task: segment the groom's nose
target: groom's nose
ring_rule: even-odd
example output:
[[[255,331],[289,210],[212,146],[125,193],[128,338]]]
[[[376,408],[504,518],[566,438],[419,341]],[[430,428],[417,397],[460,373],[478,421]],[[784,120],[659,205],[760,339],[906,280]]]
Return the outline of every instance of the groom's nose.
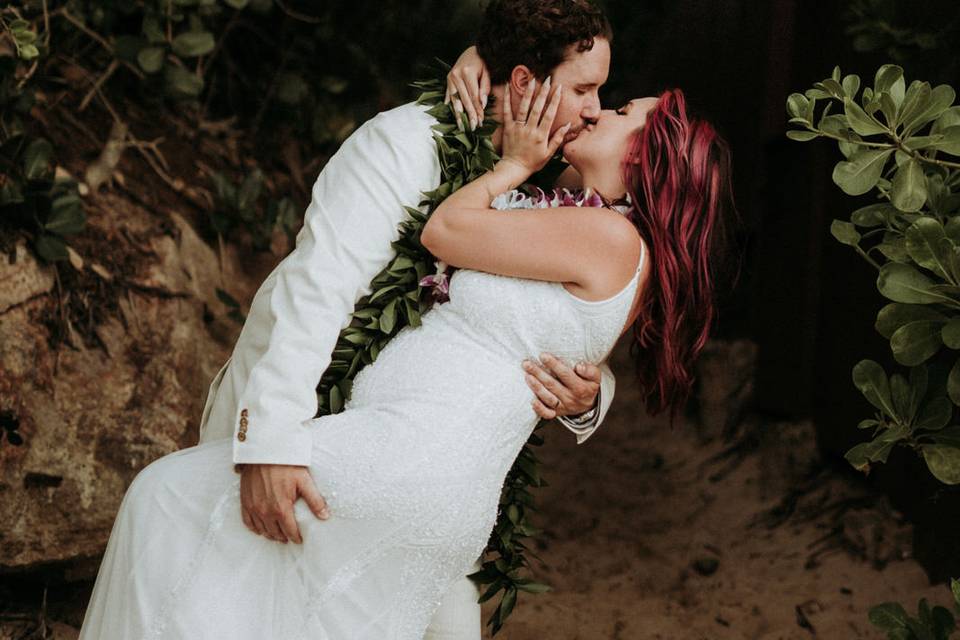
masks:
[[[601,106],[598,96],[592,96],[584,106],[580,114],[583,120],[587,121],[588,123],[595,124],[601,113]]]

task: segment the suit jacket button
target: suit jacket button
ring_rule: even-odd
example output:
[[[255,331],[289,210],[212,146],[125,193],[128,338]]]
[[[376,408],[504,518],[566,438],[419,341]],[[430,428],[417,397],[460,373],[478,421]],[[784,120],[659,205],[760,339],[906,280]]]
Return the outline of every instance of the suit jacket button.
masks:
[[[238,440],[242,442],[243,441],[245,441],[246,437],[246,436],[245,432],[239,432],[237,436]]]
[[[241,417],[240,421],[240,425],[241,427],[245,427],[248,425],[248,421],[246,417]]]
[[[248,416],[248,410],[247,408],[243,408],[241,411],[241,416],[246,417]]]

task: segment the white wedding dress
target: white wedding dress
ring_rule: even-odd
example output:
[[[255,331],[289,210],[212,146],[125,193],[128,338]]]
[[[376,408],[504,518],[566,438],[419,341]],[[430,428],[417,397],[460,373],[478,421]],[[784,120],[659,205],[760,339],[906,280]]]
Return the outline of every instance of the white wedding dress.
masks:
[[[344,412],[315,419],[310,473],[331,511],[328,521],[316,519],[301,498],[294,507],[304,544],[281,544],[250,532],[241,520],[238,476],[231,461],[232,439],[219,439],[168,454],[146,466],[135,478],[120,505],[80,634],[82,640],[186,639],[195,640],[421,640],[446,588],[466,574],[484,549],[494,525],[505,476],[538,421],[520,362],[548,351],[570,362],[605,360],[627,320],[644,256],[641,252],[637,274],[623,290],[605,301],[591,302],[574,297],[559,283],[519,279],[469,270],[457,270],[450,280],[449,301],[425,313],[420,327],[403,329],[356,379]],[[523,199],[511,192],[495,200],[497,208],[523,206]]]

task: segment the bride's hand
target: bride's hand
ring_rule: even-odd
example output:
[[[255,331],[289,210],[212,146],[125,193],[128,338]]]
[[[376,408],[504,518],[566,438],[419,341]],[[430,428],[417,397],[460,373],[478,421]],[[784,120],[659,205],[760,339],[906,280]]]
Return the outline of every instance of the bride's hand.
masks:
[[[532,77],[515,114],[513,112],[509,84],[506,84],[503,102],[503,119],[502,160],[520,165],[531,174],[540,170],[557,151],[570,127],[569,123],[560,128],[551,136],[550,132],[559,106],[563,86],[557,85],[550,96],[550,88],[551,80],[549,76],[534,96],[537,81]]]
[[[464,51],[447,74],[447,86],[444,102],[452,104],[457,117],[457,127],[462,129],[461,114],[466,110],[470,123],[471,129],[476,129],[478,125],[483,124],[484,112],[490,91],[490,76],[485,63],[478,53],[476,46],[471,46]]]

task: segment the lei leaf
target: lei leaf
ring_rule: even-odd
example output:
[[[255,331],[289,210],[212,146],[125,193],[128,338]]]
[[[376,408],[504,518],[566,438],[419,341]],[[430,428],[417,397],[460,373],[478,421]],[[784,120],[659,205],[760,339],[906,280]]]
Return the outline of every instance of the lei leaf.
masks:
[[[437,188],[424,194],[419,206],[427,206],[427,214],[414,207],[404,207],[409,217],[400,224],[400,237],[392,245],[396,251],[395,259],[371,281],[371,293],[358,301],[349,326],[341,332],[328,367],[317,386],[319,416],[340,412],[349,398],[353,380],[358,371],[375,360],[384,346],[405,326],[419,326],[421,316],[434,302],[428,290],[419,284],[420,280],[433,272],[435,259],[419,242],[423,225],[444,199],[459,188],[490,170],[499,159],[490,138],[497,126],[493,99],[486,105],[484,125],[471,132],[467,115],[462,115],[463,131],[456,126],[456,115],[451,106],[443,102],[449,65],[439,60],[437,77],[412,83],[421,93],[416,104],[430,105],[428,112],[439,122],[433,128],[442,174]],[[530,566],[527,556],[535,556],[523,541],[540,533],[531,523],[529,516],[535,509],[529,488],[547,485],[540,477],[539,462],[531,447],[542,445],[544,439],[536,432],[544,425],[542,420],[536,427],[506,476],[501,496],[498,518],[484,553],[482,568],[469,576],[483,589],[481,603],[502,592],[497,608],[487,622],[493,635],[498,632],[516,604],[518,592],[541,593],[550,588],[520,574]]]

